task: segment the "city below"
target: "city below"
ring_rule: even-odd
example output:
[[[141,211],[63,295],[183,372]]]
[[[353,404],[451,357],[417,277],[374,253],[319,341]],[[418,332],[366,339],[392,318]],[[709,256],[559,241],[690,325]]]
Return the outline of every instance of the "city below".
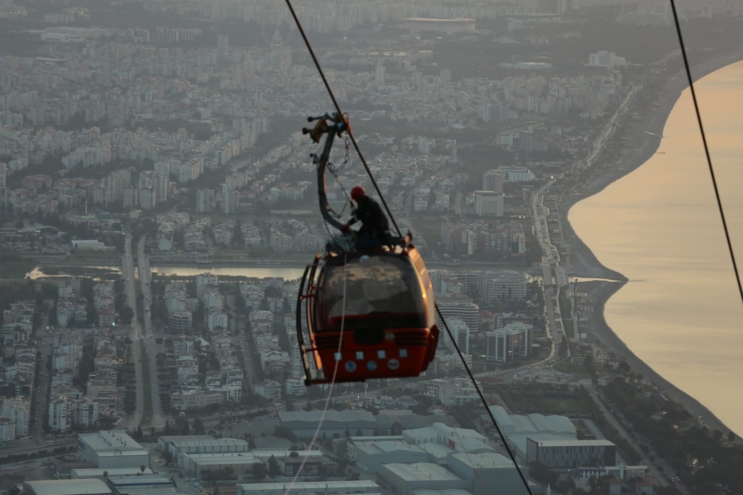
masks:
[[[0,493],[31,495],[299,494],[456,495],[643,494],[743,494],[741,440],[714,415],[642,363],[605,324],[604,305],[628,280],[601,265],[566,222],[570,206],[638,167],[658,150],[664,121],[686,85],[668,1],[580,0],[302,2],[297,11],[370,168],[373,183],[347,136],[338,136],[327,176],[327,200],[344,219],[350,218],[349,193],[359,185],[388,208],[403,233],[409,233],[429,269],[442,330],[435,356],[421,376],[308,386],[297,331],[304,327],[300,281],[305,268],[337,233],[318,215],[316,148],[302,132],[307,117],[335,110],[285,4],[260,0],[169,2],[60,2],[0,0],[0,413]],[[679,1],[685,28],[702,74],[741,59],[743,4],[722,0]]]

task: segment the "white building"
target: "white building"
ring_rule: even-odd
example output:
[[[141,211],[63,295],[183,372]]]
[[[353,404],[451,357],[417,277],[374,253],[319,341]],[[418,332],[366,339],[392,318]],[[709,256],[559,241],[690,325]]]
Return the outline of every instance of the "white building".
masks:
[[[150,463],[149,453],[144,449],[123,430],[104,430],[96,433],[80,434],[78,438],[78,455],[98,468],[106,468],[110,467],[117,468],[138,467],[142,465],[148,467]]]
[[[409,464],[428,461],[429,457],[428,453],[416,446],[403,441],[390,441],[383,440],[369,444],[359,445],[355,450],[355,458],[358,464],[362,465],[368,472],[373,474],[378,473],[380,468],[383,464],[396,463]]]
[[[474,386],[471,381],[458,378],[444,380],[442,379],[435,379],[426,383],[425,387],[424,394],[430,396],[435,397],[442,402],[445,406],[452,405],[461,405],[479,400],[479,396]]]
[[[461,478],[468,480],[472,484],[467,488],[472,490],[474,495],[490,495],[493,491],[493,487],[497,487],[497,495],[521,495],[525,492],[523,482],[514,463],[509,458],[499,453],[488,452],[484,453],[459,453],[450,455],[448,459],[448,469]],[[521,469],[528,477],[528,469],[522,465]]]
[[[460,351],[466,356],[470,354],[470,333],[471,331],[467,324],[461,319],[456,317],[447,318],[447,323],[452,335],[458,346]],[[457,352],[451,339],[447,335],[443,337],[444,342],[453,354]]]
[[[392,463],[381,466],[379,477],[384,480],[399,493],[410,493],[416,490],[427,490],[466,489],[471,486],[470,482],[461,478],[445,468],[437,464],[429,463],[403,464]]]
[[[504,213],[504,195],[491,191],[477,191],[474,193],[475,213],[476,215],[486,217],[502,217]]]
[[[457,295],[451,296],[441,296],[437,295],[436,302],[441,313],[447,322],[452,318],[458,318],[465,322],[470,329],[479,329],[480,320],[479,315],[479,306],[473,302],[470,297]],[[437,311],[436,320],[440,329],[444,328],[443,323],[440,319]]]
[[[487,172],[483,175],[483,191],[491,191],[499,194],[503,194],[504,177],[500,172],[496,170],[491,171]]]
[[[4,443],[16,439],[16,426],[15,422],[5,417],[0,417],[0,442]]]
[[[57,431],[67,431],[71,427],[74,414],[74,402],[66,396],[62,396],[55,400],[49,402],[49,417],[48,424],[51,429]]]
[[[497,362],[506,363],[517,361],[529,356],[531,351],[531,330],[532,326],[521,322],[512,322],[502,328],[486,333],[486,359]]]
[[[15,423],[16,427],[16,435],[20,437],[28,435],[29,424],[31,411],[30,406],[30,401],[22,398],[14,398],[12,399],[6,398],[2,400],[2,409],[0,412],[0,417],[4,417],[9,419]]]
[[[281,399],[281,386],[278,382],[271,380],[266,380],[255,385],[255,393],[263,397],[273,400],[277,400]]]
[[[527,294],[527,286],[525,274],[514,271],[506,270],[498,270],[483,273],[481,279],[479,291],[481,296],[484,301],[492,302],[494,300],[502,301],[511,300],[521,300],[526,298]]]
[[[217,311],[209,312],[207,319],[208,329],[212,333],[217,327],[221,327],[223,329],[228,329],[228,318],[226,313],[221,312]]]
[[[614,52],[600,51],[596,53],[590,54],[588,66],[614,68],[612,67],[623,66],[629,65],[624,57],[617,57]]]
[[[530,170],[525,167],[500,167],[498,170],[503,176],[505,182],[529,182],[535,180],[535,176]]]
[[[595,464],[613,467],[616,463],[616,446],[608,440],[535,440],[527,437],[526,456],[527,465],[537,460],[552,469],[570,469],[582,466]]]
[[[99,406],[98,401],[93,400],[89,397],[84,397],[80,400],[74,402],[73,411],[74,416],[73,419],[75,423],[87,426],[91,426],[97,423],[99,418]]]

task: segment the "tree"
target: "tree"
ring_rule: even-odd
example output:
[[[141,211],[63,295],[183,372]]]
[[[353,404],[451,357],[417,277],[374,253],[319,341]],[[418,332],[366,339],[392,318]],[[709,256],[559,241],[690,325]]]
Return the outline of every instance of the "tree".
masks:
[[[266,473],[265,466],[262,464],[254,464],[252,468],[252,475],[254,479],[259,481],[265,479]]]
[[[236,221],[233,233],[232,243],[234,246],[243,247],[244,245],[244,239],[241,228],[241,225],[239,221]]]
[[[108,471],[104,471],[103,473],[104,479],[107,479],[108,475]]]
[[[140,469],[141,473],[145,473],[144,472],[146,468],[146,466],[144,465],[140,465]],[[141,429],[140,430],[141,432]]]
[[[219,487],[215,487],[214,492],[213,490],[212,495],[219,495],[220,493]]]
[[[280,469],[279,464],[276,458],[272,455],[269,459],[268,464],[269,468],[268,469],[268,475],[273,478],[280,474]]]
[[[126,305],[120,310],[119,315],[123,324],[127,325],[131,324],[132,320],[134,317],[134,310],[130,306]]]
[[[730,431],[727,436],[727,440],[730,442],[736,441],[735,440],[735,436],[734,432]]]
[[[203,435],[205,432],[205,428],[203,422],[200,417],[197,416],[194,421],[194,426],[193,424],[194,432],[197,434]]]
[[[185,421],[181,431],[181,435],[189,435],[190,433],[190,426],[188,420]]]

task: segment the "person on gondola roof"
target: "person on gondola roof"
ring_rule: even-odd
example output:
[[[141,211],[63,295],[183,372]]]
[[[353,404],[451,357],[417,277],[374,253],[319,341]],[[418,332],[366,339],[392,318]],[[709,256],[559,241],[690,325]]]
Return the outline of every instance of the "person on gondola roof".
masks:
[[[377,201],[367,195],[365,189],[360,186],[356,186],[351,191],[351,200],[357,205],[354,210],[352,219],[344,225],[340,230],[345,233],[349,231],[350,227],[358,221],[362,221],[362,226],[357,233],[357,238],[355,246],[357,250],[372,249],[378,249],[385,245],[389,244],[390,239],[389,228],[389,222],[383,210]]]

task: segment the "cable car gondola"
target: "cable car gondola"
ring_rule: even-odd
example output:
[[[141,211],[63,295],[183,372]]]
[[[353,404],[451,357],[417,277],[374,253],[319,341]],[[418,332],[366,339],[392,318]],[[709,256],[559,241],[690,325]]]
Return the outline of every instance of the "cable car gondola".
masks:
[[[378,378],[395,378],[417,376],[426,369],[434,356],[439,334],[436,324],[433,286],[423,260],[408,234],[404,237],[391,237],[380,248],[356,250],[349,235],[331,239],[324,253],[318,254],[305,271],[301,281],[297,304],[297,335],[304,368],[306,385],[335,382],[355,382]],[[317,142],[327,133],[322,154],[316,158],[320,210],[325,222],[340,231],[343,226],[338,215],[329,206],[326,193],[325,174],[334,138],[348,130],[348,123],[341,115],[325,115],[307,120],[317,122],[314,128],[302,130]]]

